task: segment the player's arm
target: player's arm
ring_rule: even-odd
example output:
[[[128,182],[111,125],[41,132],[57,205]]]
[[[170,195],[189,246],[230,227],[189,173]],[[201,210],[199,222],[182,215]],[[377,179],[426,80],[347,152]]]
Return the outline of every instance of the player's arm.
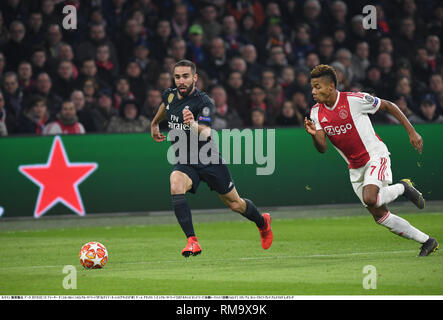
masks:
[[[151,134],[153,138],[156,142],[160,142],[165,140],[166,138],[160,131],[159,127],[159,123],[164,120],[165,120],[167,115],[165,106],[164,102],[162,102],[154,118],[151,123]]]
[[[401,110],[395,104],[390,101],[382,99],[380,108],[378,109],[389,113],[397,119],[400,123],[406,130],[409,136],[410,143],[421,155],[423,146],[423,140],[421,136],[417,133],[415,129]]]
[[[183,122],[188,125],[190,126],[190,130],[195,133],[198,133],[199,137],[201,137],[208,138],[211,134],[211,129],[210,127],[203,124],[200,124],[196,121],[195,121],[193,113],[188,109],[184,109],[183,112]]]
[[[304,124],[304,126],[306,130],[311,136],[313,140],[313,143],[316,149],[321,153],[325,153],[327,149],[327,145],[326,136],[325,132],[322,130],[317,130],[313,121],[310,120],[305,117]]]

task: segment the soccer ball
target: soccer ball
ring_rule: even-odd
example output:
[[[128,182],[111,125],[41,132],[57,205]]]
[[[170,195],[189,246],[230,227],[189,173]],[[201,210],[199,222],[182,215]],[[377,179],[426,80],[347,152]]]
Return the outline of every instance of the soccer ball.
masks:
[[[79,253],[79,257],[81,265],[86,269],[99,269],[104,267],[107,262],[108,258],[108,254],[107,250],[104,245],[98,242],[89,242],[83,245]]]

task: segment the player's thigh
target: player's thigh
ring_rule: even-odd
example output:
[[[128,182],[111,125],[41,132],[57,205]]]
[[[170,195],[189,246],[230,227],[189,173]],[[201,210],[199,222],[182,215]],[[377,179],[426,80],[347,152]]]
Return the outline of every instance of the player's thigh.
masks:
[[[181,171],[175,170],[171,172],[170,176],[170,180],[171,194],[183,194],[190,190],[192,186],[192,179],[185,173]]]

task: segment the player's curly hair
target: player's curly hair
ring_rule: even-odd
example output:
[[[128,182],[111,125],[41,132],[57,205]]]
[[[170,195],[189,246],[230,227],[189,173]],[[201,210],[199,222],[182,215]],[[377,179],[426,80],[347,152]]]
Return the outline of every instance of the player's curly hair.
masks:
[[[337,87],[337,76],[335,70],[332,66],[323,64],[320,64],[315,67],[311,72],[311,79],[323,77],[327,77],[329,80],[333,82],[335,87]]]

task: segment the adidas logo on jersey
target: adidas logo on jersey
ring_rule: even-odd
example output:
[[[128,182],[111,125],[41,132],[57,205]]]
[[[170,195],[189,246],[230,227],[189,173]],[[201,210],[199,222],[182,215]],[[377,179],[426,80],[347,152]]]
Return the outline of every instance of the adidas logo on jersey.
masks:
[[[324,118],[321,120],[321,123],[325,122],[329,122],[328,121],[326,117],[322,117]]]

